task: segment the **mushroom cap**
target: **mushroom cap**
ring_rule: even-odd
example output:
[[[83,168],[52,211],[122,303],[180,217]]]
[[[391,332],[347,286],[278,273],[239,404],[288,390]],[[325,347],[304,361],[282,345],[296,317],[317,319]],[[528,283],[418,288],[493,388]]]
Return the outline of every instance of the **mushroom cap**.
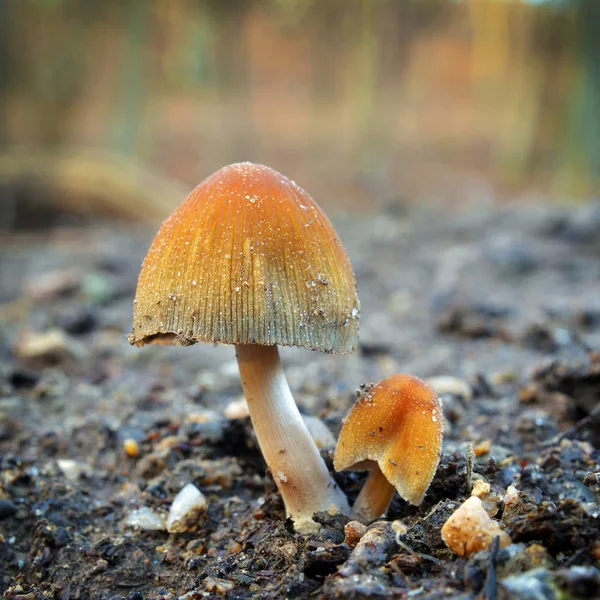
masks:
[[[371,469],[374,461],[402,498],[415,505],[420,504],[437,468],[442,447],[443,423],[440,403],[433,388],[417,377],[409,374],[397,374],[385,379],[363,393],[345,420],[339,438],[334,457],[334,466],[337,471]]]
[[[141,268],[134,307],[134,327],[128,341],[138,346],[151,343],[189,345],[198,342],[297,346],[328,352],[351,353],[357,345],[359,304],[353,270],[346,252],[330,221],[309,195],[292,181],[269,167],[246,162],[226,166],[204,180],[162,225],[151,246]]]

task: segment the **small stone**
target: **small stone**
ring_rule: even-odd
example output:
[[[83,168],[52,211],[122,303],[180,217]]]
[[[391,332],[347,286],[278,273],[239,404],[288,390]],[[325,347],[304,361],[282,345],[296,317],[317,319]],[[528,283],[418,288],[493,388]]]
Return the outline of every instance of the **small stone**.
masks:
[[[553,564],[553,561],[547,549],[540,544],[535,543],[525,549],[523,554],[526,561],[526,570],[542,567],[552,568]]]
[[[427,378],[425,381],[434,389],[438,396],[449,395],[462,397],[466,400],[470,400],[473,395],[473,391],[471,385],[465,380],[452,376],[436,376]]]
[[[230,420],[240,420],[248,418],[250,415],[247,402],[244,396],[240,399],[230,402],[226,407],[224,411],[225,417]]]
[[[72,481],[76,481],[83,475],[89,476],[91,470],[89,465],[69,459],[58,459],[57,462],[58,467],[66,478]]]
[[[238,542],[234,540],[233,540],[229,542],[228,543],[226,547],[227,552],[232,554],[240,552],[242,549],[242,545]]]
[[[58,324],[63,330],[72,335],[83,335],[89,333],[95,329],[97,325],[97,318],[93,310],[85,306],[70,307],[70,309],[58,318]]]
[[[489,381],[491,385],[497,385],[512,384],[518,380],[518,372],[513,369],[509,369],[501,371],[495,372],[489,375]]]
[[[17,507],[10,501],[6,499],[0,499],[0,519],[9,517],[13,515],[17,512]]]
[[[492,443],[491,439],[486,439],[481,442],[474,447],[475,456],[479,457],[488,454],[490,451]]]
[[[471,493],[471,496],[475,496],[481,499],[482,498],[490,493],[491,489],[490,484],[483,480],[475,480]]]
[[[199,600],[205,598],[206,598],[206,592],[201,591],[196,589],[197,590],[192,590],[188,592],[183,595],[178,597],[178,600]]]
[[[186,437],[196,437],[200,436],[204,441],[216,442],[222,439],[224,435],[227,423],[221,414],[216,411],[206,409],[190,413],[185,419],[183,432]]]
[[[176,447],[181,441],[178,437],[173,435],[170,435],[163,438],[155,444],[153,453],[160,457],[164,457],[168,456],[172,449]]]
[[[507,506],[512,502],[514,502],[517,498],[519,494],[519,490],[514,486],[510,485],[509,487],[508,485],[507,491],[504,497],[504,502],[506,507]]]
[[[502,498],[499,494],[491,491],[491,487],[489,483],[482,479],[476,479],[472,488],[471,495],[480,498],[483,507],[490,517],[495,516],[498,512]]]
[[[350,549],[354,549],[360,540],[362,536],[366,533],[367,527],[363,524],[357,521],[350,521],[345,525],[344,530],[345,538],[344,542],[347,544]]]
[[[28,331],[23,334],[15,346],[14,351],[17,357],[24,360],[36,360],[59,361],[74,355],[73,348],[63,331],[59,329],[52,329],[45,332],[38,332]]]
[[[141,507],[130,512],[125,521],[125,525],[132,528],[137,528],[148,531],[164,531],[166,527],[165,516],[157,513],[149,507]]]
[[[135,467],[135,471],[136,475],[146,479],[150,479],[163,471],[166,465],[163,458],[154,453],[150,453],[142,457],[137,463]]]
[[[197,487],[190,483],[185,486],[175,498],[172,504],[167,521],[167,530],[171,533],[179,533],[193,530],[197,528],[200,515],[205,513],[208,503],[206,498]]]
[[[207,591],[222,594],[224,594],[233,589],[234,583],[230,581],[225,580],[212,577],[208,577],[204,580],[204,584]]]
[[[25,282],[24,290],[27,295],[35,301],[49,301],[72,292],[79,288],[80,276],[75,270],[69,269],[52,271],[32,277]]]
[[[200,424],[204,424],[209,423],[220,417],[215,411],[205,410],[188,414],[185,420],[189,423]]]
[[[138,443],[135,439],[131,438],[126,438],[123,443],[123,447],[126,455],[132,458],[137,458],[140,454],[140,448]]]
[[[534,498],[525,493],[520,491],[515,486],[509,486],[504,497],[504,508],[502,516],[502,520],[505,525],[510,528],[515,520],[524,515],[534,512],[538,505]]]
[[[90,569],[90,574],[94,575],[106,572],[108,570],[109,564],[107,560],[103,559],[99,559],[94,566]]]
[[[550,572],[545,569],[535,569],[524,573],[507,577],[500,582],[500,597],[504,599],[523,600],[535,599],[544,600],[555,600],[559,598],[558,591],[555,585]]]
[[[496,522],[491,519],[483,506],[480,498],[472,496],[463,503],[450,517],[443,526],[441,532],[442,539],[451,550],[457,554],[467,557],[490,546],[496,536],[500,536],[500,547],[505,547],[512,543],[510,536],[503,531]]]

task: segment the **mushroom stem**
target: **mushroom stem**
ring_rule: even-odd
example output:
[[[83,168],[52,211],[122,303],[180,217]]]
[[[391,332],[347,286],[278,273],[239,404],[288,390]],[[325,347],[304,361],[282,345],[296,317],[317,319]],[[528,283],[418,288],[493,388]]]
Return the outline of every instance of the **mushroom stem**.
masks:
[[[353,518],[363,523],[367,524],[384,515],[389,505],[396,490],[394,486],[390,483],[377,464],[375,462],[371,469],[368,477],[353,506],[352,513]]]
[[[287,515],[293,519],[295,529],[302,533],[318,531],[319,527],[312,519],[314,512],[327,511],[332,507],[345,514],[350,513],[346,497],[331,477],[317,447],[311,437],[295,403],[283,371],[277,346],[237,345],[236,352],[242,383],[253,425],[264,457],[284,501]]]

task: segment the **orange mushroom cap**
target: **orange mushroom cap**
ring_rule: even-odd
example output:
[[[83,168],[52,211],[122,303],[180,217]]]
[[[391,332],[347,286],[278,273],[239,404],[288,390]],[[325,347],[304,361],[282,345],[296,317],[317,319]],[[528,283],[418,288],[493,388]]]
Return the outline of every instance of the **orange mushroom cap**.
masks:
[[[200,184],[161,226],[143,263],[138,283],[134,312],[134,329],[128,340],[135,345],[158,343],[189,345],[200,341],[234,344],[289,345],[336,353],[352,353],[357,343],[359,305],[353,271],[348,257],[331,223],[310,196],[296,184],[271,168],[250,163],[238,163],[222,168]]]
[[[354,406],[344,422],[335,452],[334,465],[336,470],[362,470],[371,469],[374,460],[385,477],[396,489],[402,498],[415,505],[420,505],[437,468],[441,451],[443,431],[442,411],[434,389],[414,375],[398,374],[385,379],[364,393]]]

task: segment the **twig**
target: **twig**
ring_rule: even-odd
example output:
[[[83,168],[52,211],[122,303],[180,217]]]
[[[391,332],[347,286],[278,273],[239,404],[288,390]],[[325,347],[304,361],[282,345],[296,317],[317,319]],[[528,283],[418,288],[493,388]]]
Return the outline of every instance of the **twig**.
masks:
[[[400,540],[398,534],[396,537],[396,543],[413,557],[428,561],[433,563],[437,565],[443,565],[442,561],[439,560],[427,554],[419,553],[414,550],[404,542]]]
[[[442,500],[437,503],[423,519],[425,521],[429,519],[438,509],[441,505],[445,503],[445,502],[446,501]]]
[[[486,579],[484,591],[486,600],[497,600],[497,584],[496,561],[499,548],[500,537],[496,536],[492,543],[490,553],[490,562]]]

